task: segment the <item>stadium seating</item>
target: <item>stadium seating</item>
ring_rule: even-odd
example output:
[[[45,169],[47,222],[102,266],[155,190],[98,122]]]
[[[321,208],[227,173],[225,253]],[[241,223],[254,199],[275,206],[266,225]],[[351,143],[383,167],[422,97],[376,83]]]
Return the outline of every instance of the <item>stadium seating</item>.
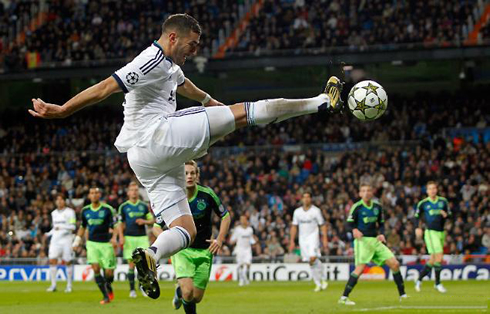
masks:
[[[8,7],[0,2],[0,70],[13,71],[55,64],[59,66],[84,65],[116,59],[131,59],[160,35],[160,24],[168,14],[186,12],[198,18],[203,28],[200,54],[208,58],[214,56],[250,9],[252,1],[212,1],[192,0],[170,1],[136,1],[128,2],[112,1],[48,1],[46,7],[40,8],[37,1],[12,1]],[[250,53],[254,55],[262,55],[283,50],[290,54],[306,53],[311,48],[315,53],[324,52],[333,47],[341,47],[353,51],[445,47],[462,46],[482,12],[481,1],[390,1],[386,0],[368,1],[310,1],[265,0],[262,5],[257,16],[253,17],[242,31],[236,43],[228,47],[227,55]]]

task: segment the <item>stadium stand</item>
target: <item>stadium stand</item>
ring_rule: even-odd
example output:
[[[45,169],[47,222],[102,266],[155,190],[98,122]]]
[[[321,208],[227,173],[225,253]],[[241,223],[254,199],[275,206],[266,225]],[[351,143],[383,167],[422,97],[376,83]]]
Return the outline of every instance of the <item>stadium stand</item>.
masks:
[[[37,1],[20,1],[0,2],[0,52],[0,69],[4,71],[19,71],[23,69],[54,65],[60,66],[87,65],[94,61],[105,62],[116,59],[131,59],[160,35],[159,23],[170,14],[177,12],[185,12],[198,17],[203,29],[200,55],[209,58],[213,56],[238,26],[241,19],[251,8],[254,1],[208,1],[196,0],[166,1],[137,1],[125,2],[109,0],[86,1],[70,0],[59,0],[47,1],[45,8],[39,8]],[[265,0],[257,16],[251,18],[235,44],[227,48],[227,55],[250,53],[254,55],[261,55],[284,50],[289,54],[307,53],[311,47],[315,53],[325,52],[332,47],[342,47],[348,50],[362,51],[370,49],[387,50],[461,46],[485,9],[483,1],[395,1],[381,0],[371,1],[359,0],[347,1]]]

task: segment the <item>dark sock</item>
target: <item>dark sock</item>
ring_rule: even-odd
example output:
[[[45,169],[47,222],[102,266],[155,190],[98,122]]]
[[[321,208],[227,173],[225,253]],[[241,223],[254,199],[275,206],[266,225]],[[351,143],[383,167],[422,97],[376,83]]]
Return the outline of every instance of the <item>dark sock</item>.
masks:
[[[112,284],[114,280],[114,276],[113,275],[111,276],[105,276],[106,286],[106,290],[107,288],[108,293],[112,293],[113,292],[112,285]]]
[[[436,263],[434,264],[435,276],[435,284],[438,285],[440,284],[440,275],[442,268],[440,263]]]
[[[352,273],[351,274],[347,283],[344,291],[343,296],[348,297],[350,293],[353,289],[354,287],[357,283],[359,277],[356,274]]]
[[[397,273],[393,273],[393,277],[398,289],[399,294],[400,296],[404,294],[405,294],[405,290],[404,283],[402,276],[400,272],[395,272]]]
[[[184,300],[183,299],[183,303],[184,309],[186,314],[196,314],[196,303],[192,302],[187,302]]]
[[[106,283],[103,277],[99,274],[95,274],[95,281],[103,295],[104,299],[108,299],[108,296],[106,288]]]
[[[420,274],[418,280],[421,281],[422,281],[423,278],[427,275],[431,273],[432,269],[432,265],[430,264],[426,264]]]
[[[149,247],[149,249],[151,249],[156,255],[157,249],[157,248],[153,246]]]
[[[176,293],[178,298],[182,299],[182,292],[180,287],[179,285],[176,289]]]
[[[130,269],[128,272],[128,278],[131,292],[133,290],[135,290],[135,278],[134,269]]]

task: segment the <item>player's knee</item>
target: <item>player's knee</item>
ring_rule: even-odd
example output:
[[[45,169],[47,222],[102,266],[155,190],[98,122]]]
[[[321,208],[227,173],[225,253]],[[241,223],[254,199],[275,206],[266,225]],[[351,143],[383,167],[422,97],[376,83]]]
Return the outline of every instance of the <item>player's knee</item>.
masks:
[[[185,301],[193,301],[194,297],[193,288],[184,286],[181,286],[182,296]]]
[[[197,231],[195,226],[193,223],[193,225],[186,227],[186,229],[189,234],[191,238],[191,244],[194,241],[197,234]]]
[[[400,267],[400,263],[396,260],[394,260],[392,264],[392,270],[396,272],[398,272]]]
[[[195,293],[193,302],[195,303],[199,303],[201,302],[203,298],[203,294],[196,294]]]

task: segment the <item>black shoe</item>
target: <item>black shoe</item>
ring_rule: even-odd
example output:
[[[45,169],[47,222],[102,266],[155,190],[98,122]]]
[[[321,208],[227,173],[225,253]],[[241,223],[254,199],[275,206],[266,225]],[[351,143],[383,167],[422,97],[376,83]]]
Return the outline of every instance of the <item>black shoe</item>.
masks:
[[[138,248],[132,252],[132,259],[137,269],[137,277],[141,285],[143,290],[147,296],[153,299],[157,299],[160,295],[160,291],[159,286],[157,279],[156,263],[152,256],[145,250],[141,248]]]
[[[175,310],[178,310],[182,305],[182,298],[180,289],[179,285],[176,285],[176,287],[174,297],[172,301],[172,304]]]

